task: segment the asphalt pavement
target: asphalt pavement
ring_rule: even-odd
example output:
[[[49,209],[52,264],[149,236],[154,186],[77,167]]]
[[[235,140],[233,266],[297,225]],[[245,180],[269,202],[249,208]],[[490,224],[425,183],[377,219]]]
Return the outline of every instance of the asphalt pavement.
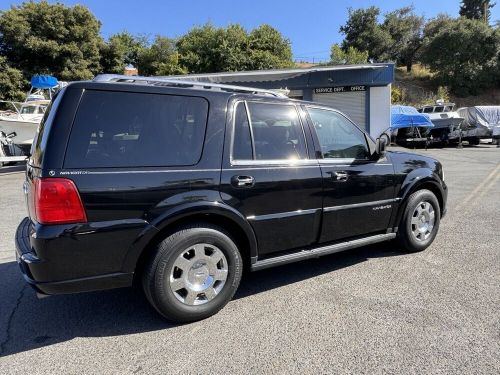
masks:
[[[449,187],[449,208],[434,244],[421,254],[403,254],[390,244],[380,244],[246,275],[236,296],[220,313],[206,320],[190,324],[174,325],[162,320],[136,288],[37,299],[33,290],[25,285],[15,262],[13,239],[17,225],[26,214],[21,188],[24,175],[22,166],[0,168],[0,374],[270,374],[274,373],[373,374],[387,373],[396,374],[500,374],[500,149],[482,144],[476,147],[419,150],[415,152],[435,156],[443,163],[446,181]]]

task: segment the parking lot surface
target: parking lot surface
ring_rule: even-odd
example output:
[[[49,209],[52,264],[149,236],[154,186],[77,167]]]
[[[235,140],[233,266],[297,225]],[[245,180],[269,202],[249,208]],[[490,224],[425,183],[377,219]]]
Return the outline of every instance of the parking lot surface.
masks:
[[[37,299],[33,290],[25,285],[15,262],[13,239],[17,225],[26,214],[22,193],[23,167],[0,168],[0,374],[92,374],[117,373],[124,374],[153,373],[170,374],[355,373],[392,373],[396,374],[437,373],[499,374],[500,367],[500,149],[482,144],[476,147],[416,150],[420,153],[434,156],[443,163],[446,181],[449,187],[448,213],[432,246],[422,253],[402,254],[389,244],[381,244],[246,275],[236,296],[220,313],[204,321],[183,325],[173,325],[163,321],[147,303],[139,290],[128,289]]]

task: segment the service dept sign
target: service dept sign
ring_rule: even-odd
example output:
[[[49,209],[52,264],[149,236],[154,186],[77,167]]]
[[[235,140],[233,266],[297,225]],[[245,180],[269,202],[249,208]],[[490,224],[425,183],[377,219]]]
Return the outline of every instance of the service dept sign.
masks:
[[[366,90],[366,86],[364,85],[357,85],[355,86],[345,86],[329,87],[315,88],[314,91],[315,94],[338,93],[349,92],[367,91]]]

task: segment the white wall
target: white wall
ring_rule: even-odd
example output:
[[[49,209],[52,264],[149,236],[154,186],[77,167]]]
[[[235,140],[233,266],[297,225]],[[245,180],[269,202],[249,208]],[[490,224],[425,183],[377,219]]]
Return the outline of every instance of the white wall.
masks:
[[[369,98],[370,134],[373,138],[376,138],[385,130],[390,127],[391,121],[390,111],[391,103],[391,85],[380,87],[369,87]]]

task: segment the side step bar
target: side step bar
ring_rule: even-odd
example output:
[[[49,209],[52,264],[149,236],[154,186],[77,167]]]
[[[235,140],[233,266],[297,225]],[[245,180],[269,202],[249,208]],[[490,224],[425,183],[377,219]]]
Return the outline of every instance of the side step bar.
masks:
[[[380,242],[390,240],[396,238],[396,233],[390,233],[386,234],[381,234],[359,239],[348,241],[327,246],[304,250],[289,254],[257,261],[251,265],[251,270],[255,271],[304,260],[306,259],[317,258],[322,256],[339,252]]]

